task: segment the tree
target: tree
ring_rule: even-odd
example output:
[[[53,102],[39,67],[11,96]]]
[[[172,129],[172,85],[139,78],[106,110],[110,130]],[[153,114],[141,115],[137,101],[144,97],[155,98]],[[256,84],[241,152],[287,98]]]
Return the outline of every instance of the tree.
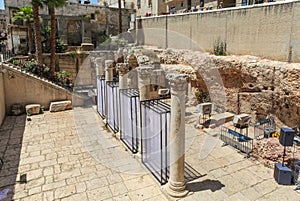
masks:
[[[56,55],[56,21],[55,12],[55,8],[62,7],[67,3],[67,0],[44,0],[44,2],[48,7],[50,11],[51,19],[51,32],[50,41],[51,51],[50,64],[50,68],[52,75],[53,75],[55,71]]]
[[[40,69],[40,73],[41,72],[43,64],[42,46],[41,34],[40,27],[40,23],[39,8],[44,6],[42,0],[31,0],[32,7],[33,11],[33,16],[35,36],[36,57]]]
[[[21,20],[25,22],[28,30],[29,48],[29,52],[32,53],[33,51],[33,35],[31,23],[33,22],[33,12],[32,7],[26,6],[25,7],[21,7],[19,11],[16,14],[15,12],[13,19],[12,17],[13,22],[19,21]]]

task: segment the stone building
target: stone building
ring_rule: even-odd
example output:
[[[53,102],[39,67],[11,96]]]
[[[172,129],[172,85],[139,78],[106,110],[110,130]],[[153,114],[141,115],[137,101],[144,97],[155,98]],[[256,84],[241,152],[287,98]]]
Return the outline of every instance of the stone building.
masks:
[[[118,8],[113,8],[105,7],[97,5],[83,4],[69,1],[64,7],[56,9],[57,25],[57,37],[61,39],[66,44],[69,46],[81,46],[82,43],[87,44],[85,43],[93,44],[94,48],[100,44],[107,35],[118,35]],[[12,23],[11,19],[13,15],[19,8],[30,4],[30,0],[15,1],[5,0],[5,8],[7,19],[6,19],[9,24],[8,31],[8,47],[16,53],[22,54],[26,54],[28,51],[27,28],[22,22],[16,23]],[[130,28],[131,15],[135,11],[131,9],[122,9],[122,31],[125,32]],[[45,7],[40,10],[40,14],[43,19],[42,27],[47,26],[50,20],[49,10]]]

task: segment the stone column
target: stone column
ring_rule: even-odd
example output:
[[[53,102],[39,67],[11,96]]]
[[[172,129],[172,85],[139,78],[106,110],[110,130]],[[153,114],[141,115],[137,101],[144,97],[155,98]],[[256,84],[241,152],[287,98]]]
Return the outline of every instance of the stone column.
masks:
[[[105,82],[106,84],[109,81],[113,81],[113,68],[114,70],[113,65],[114,61],[112,60],[105,60]],[[108,111],[108,101],[107,88],[107,84],[105,86],[105,116],[107,119]],[[105,123],[107,123],[106,121]]]
[[[150,87],[151,75],[154,68],[153,67],[143,66],[137,68],[138,74],[138,84],[140,99],[140,101],[144,101],[145,100],[150,99]]]
[[[105,75],[104,69],[103,66],[103,59],[101,58],[97,58],[95,59],[96,71],[96,76],[99,77],[104,77]]]
[[[105,78],[106,82],[109,81],[113,81],[113,65],[114,61],[112,60],[105,60]]]
[[[137,89],[138,87],[138,83],[137,79],[138,75],[137,72],[136,67],[138,67],[137,59],[136,58],[134,54],[133,53],[128,56],[127,56],[126,60],[128,61],[128,66],[130,70],[128,74],[128,88],[130,88]]]
[[[186,188],[186,185],[184,177],[185,150],[185,120],[184,122],[185,114],[185,97],[187,86],[187,82],[188,76],[181,74],[170,74],[168,77],[171,90],[171,111],[170,134],[170,175],[166,190],[169,195],[173,197],[183,197],[187,195],[188,191]]]
[[[129,69],[127,64],[125,63],[118,63],[117,65],[117,69],[119,72],[119,89],[126,89],[127,87],[127,74]]]

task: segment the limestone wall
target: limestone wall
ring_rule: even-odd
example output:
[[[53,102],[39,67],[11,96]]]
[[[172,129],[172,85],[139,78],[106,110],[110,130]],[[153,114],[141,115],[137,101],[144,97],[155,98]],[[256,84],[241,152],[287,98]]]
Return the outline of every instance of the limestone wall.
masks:
[[[18,103],[23,105],[35,103],[41,104],[43,106],[47,109],[50,105],[50,101],[68,100],[72,100],[72,93],[64,89],[53,84],[40,79],[34,76],[29,75],[21,72],[4,64],[3,68],[7,69],[7,73],[4,74],[5,97],[6,109],[6,113],[10,114],[9,113],[13,104]]]
[[[67,3],[64,7],[56,9],[57,28],[58,36],[64,43],[70,46],[79,46],[83,43],[92,43],[96,47],[103,42],[103,35],[119,35],[118,20],[118,9],[114,8],[102,7],[98,5],[86,5],[75,3]],[[11,51],[14,45],[15,53],[24,54],[28,52],[26,41],[27,32],[23,30],[17,31],[20,29],[14,28],[13,34],[8,34],[8,46]],[[19,7],[30,5],[30,0],[26,0],[22,1],[7,1],[5,5],[6,7],[6,17],[7,22],[12,23],[10,17],[15,10]],[[130,22],[131,14],[135,12],[133,9],[122,9],[122,32],[126,32],[130,27]],[[50,22],[50,17],[47,7],[42,8],[44,9],[40,9],[40,14],[43,19],[42,27],[45,27]],[[21,42],[16,39],[20,38]]]
[[[80,71],[85,60],[87,59],[88,55],[87,53],[78,54],[62,53],[57,53],[56,55],[57,63],[56,61],[56,66],[59,70],[60,71],[66,71],[71,73],[72,75],[72,77],[71,77],[73,84],[75,80],[78,72]],[[44,54],[44,62],[46,66],[50,66],[50,54]]]
[[[144,29],[142,37],[147,45],[152,45],[153,36],[152,31],[146,31],[150,28],[162,29],[160,37],[156,38],[156,44],[167,44],[167,47],[176,48],[177,43],[181,41],[176,34],[181,34],[185,37],[194,41],[199,49],[203,49],[204,51],[213,52],[214,45],[218,40],[226,42],[227,50],[227,54],[244,55],[253,55],[276,60],[285,61],[300,62],[300,5],[300,1],[289,1],[291,2],[272,3],[243,7],[231,8],[195,13],[154,17],[142,18],[138,26]],[[190,45],[189,48],[194,47]]]
[[[251,56],[219,56],[204,54],[198,51],[169,50],[159,54],[163,62],[183,63],[190,66],[193,70],[186,68],[185,73],[192,75],[192,84],[194,88],[208,93],[215,103],[224,105],[219,106],[226,110],[236,114],[243,113],[247,113],[251,114],[253,122],[259,119],[265,118],[268,115],[273,114],[284,124],[291,127],[300,126],[300,64],[290,64],[285,62],[273,61]]]
[[[4,88],[3,75],[0,71],[0,125],[1,125],[4,119],[5,115],[5,99]]]

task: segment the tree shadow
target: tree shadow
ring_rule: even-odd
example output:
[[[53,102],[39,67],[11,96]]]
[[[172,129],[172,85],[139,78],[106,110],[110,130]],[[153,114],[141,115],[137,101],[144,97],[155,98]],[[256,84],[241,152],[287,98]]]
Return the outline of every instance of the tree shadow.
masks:
[[[0,128],[0,158],[3,162],[3,166],[0,170],[0,200],[14,200],[15,187],[16,183],[21,182],[19,177],[17,179],[21,152],[22,147],[23,135],[25,127],[26,119],[26,115],[19,116],[7,116],[4,121],[2,126]],[[26,175],[22,175],[21,181],[23,177],[24,182],[26,182]]]
[[[219,181],[217,180],[206,179],[206,180],[198,182],[190,183],[187,184],[187,189],[192,192],[195,192],[207,190],[212,190],[210,191],[214,192],[218,190],[222,190],[220,189],[226,186]]]

